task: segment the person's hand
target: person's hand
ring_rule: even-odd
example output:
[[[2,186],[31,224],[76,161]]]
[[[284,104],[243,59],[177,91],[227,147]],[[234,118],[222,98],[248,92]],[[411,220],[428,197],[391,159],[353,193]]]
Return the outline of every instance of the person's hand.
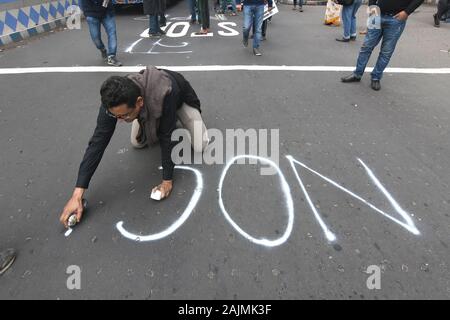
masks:
[[[407,20],[409,15],[404,11],[402,11],[400,12],[393,17],[396,18],[396,19],[401,21],[405,21]]]
[[[161,192],[161,200],[167,198],[170,194],[172,190],[173,186],[172,184],[172,180],[163,180],[161,184],[157,186],[152,189],[152,193],[158,190]]]
[[[268,10],[269,12],[272,11],[273,7],[268,7]]]
[[[60,221],[67,229],[68,227],[68,220],[70,216],[74,213],[76,213],[77,218],[77,222],[80,222],[82,217],[83,211],[82,197],[84,192],[84,189],[78,188],[76,188],[71,198],[67,203],[64,208],[63,211],[60,216]]]

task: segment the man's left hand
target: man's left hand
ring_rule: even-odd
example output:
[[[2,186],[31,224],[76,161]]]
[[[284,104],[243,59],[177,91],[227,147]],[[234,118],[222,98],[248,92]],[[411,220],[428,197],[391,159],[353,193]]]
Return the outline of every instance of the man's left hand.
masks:
[[[163,180],[161,184],[157,186],[152,189],[152,193],[158,190],[161,192],[161,200],[167,198],[170,194],[172,190],[173,186],[172,185],[172,180]]]
[[[400,12],[393,17],[401,21],[405,21],[407,20],[409,15],[404,11],[402,11]]]

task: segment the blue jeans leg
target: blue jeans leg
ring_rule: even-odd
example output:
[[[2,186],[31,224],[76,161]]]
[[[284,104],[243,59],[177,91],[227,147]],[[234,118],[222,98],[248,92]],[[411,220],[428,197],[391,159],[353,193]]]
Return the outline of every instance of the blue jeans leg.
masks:
[[[373,80],[381,80],[383,73],[389,62],[395,50],[396,45],[400,37],[403,32],[406,25],[406,21],[401,21],[393,17],[387,16],[382,18],[383,37],[379,56],[373,71],[372,70],[371,76]]]
[[[92,40],[96,47],[100,50],[105,48],[104,44],[101,38],[101,23],[100,19],[88,16],[86,19],[87,23],[88,23],[90,35]]]
[[[364,42],[360,50],[357,61],[356,68],[354,72],[355,76],[362,77],[364,73],[366,67],[373,50],[379,43],[382,37],[383,33],[382,29],[368,29]]]
[[[356,31],[357,27],[357,21],[356,16],[357,12],[361,6],[362,4],[362,0],[355,0],[353,7],[352,17],[351,21],[350,34],[351,37],[356,37],[357,33]]]
[[[190,12],[191,14],[191,20],[193,20],[197,21],[196,3],[196,0],[188,0]]]
[[[244,7],[243,13],[244,15],[243,34],[243,38],[246,39],[248,39],[250,30],[252,28],[253,22],[253,7],[255,6],[249,5],[245,6]]]
[[[116,29],[115,16],[112,14],[108,14],[104,19],[103,17],[102,23],[105,29],[108,39],[108,56],[115,56],[117,52],[117,38]]]
[[[352,36],[356,36],[356,14],[362,3],[362,0],[355,0],[353,4],[347,6],[343,6],[342,12],[342,16],[344,35],[342,36],[346,39],[348,39]]]
[[[254,16],[256,29],[255,31],[255,35],[253,41],[253,48],[259,48],[261,39],[262,37],[262,28],[264,13],[264,5],[256,5],[254,9]]]
[[[150,29],[150,34],[154,34],[158,33],[160,28],[159,29],[158,15],[150,15],[149,19]]]
[[[346,39],[349,39],[350,37],[350,32],[352,20],[353,5],[349,5],[347,6],[343,6],[342,11],[342,20],[344,33],[343,37]]]

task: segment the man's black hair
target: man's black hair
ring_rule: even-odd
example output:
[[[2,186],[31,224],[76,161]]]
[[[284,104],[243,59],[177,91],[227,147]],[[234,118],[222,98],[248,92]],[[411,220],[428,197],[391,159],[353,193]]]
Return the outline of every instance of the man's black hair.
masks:
[[[128,108],[133,109],[136,107],[136,102],[138,97],[141,96],[140,88],[130,79],[128,77],[120,76],[111,76],[103,83],[100,90],[101,98],[102,103],[105,108],[110,109],[118,106],[124,104],[126,104]]]

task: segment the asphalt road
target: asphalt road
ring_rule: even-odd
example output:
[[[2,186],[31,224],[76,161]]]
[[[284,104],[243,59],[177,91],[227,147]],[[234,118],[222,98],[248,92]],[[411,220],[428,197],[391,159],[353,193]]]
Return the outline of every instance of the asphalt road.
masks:
[[[99,89],[103,80],[121,70],[74,73],[76,66],[103,66],[97,51],[91,42],[85,22],[80,30],[57,31],[0,52],[0,166],[0,247],[15,247],[20,253],[14,266],[0,278],[0,299],[323,299],[450,299],[449,253],[450,115],[448,83],[450,74],[386,73],[380,93],[370,90],[368,75],[360,84],[340,84],[339,77],[347,72],[326,71],[262,70],[204,71],[203,66],[274,66],[353,67],[363,36],[353,43],[343,44],[334,41],[342,29],[322,25],[324,7],[307,7],[302,15],[283,5],[268,28],[268,40],[262,44],[263,57],[255,57],[241,43],[242,15],[212,22],[213,37],[195,38],[190,36],[199,26],[183,31],[183,23],[173,30],[175,35],[158,42],[139,37],[149,23],[135,10],[121,10],[118,16],[119,57],[126,66],[191,66],[193,71],[183,73],[199,94],[209,129],[279,129],[279,167],[287,184],[280,186],[280,175],[261,176],[256,165],[232,165],[220,189],[219,182],[226,165],[191,164],[203,178],[203,188],[194,189],[198,182],[194,173],[177,169],[173,196],[161,203],[148,199],[149,189],[160,181],[158,147],[134,151],[129,142],[129,126],[120,123],[86,194],[90,206],[81,224],[66,238],[57,218],[73,189],[81,157],[94,128],[99,105]],[[424,6],[410,20],[390,65],[397,68],[449,68],[450,24],[437,29],[431,25],[433,8]],[[115,226],[120,220],[128,231],[140,236],[159,233],[180,218],[194,193],[201,195],[191,215],[176,231],[156,241],[130,241]],[[4,68],[70,67],[63,73],[1,74]],[[67,290],[67,268],[72,265],[81,267],[81,290]],[[374,265],[381,269],[381,289],[369,290],[367,267]],[[188,15],[186,3],[181,3],[168,11],[170,23],[183,22]],[[242,231],[232,227],[221,210],[218,189],[222,191],[224,207]],[[274,246],[256,243],[244,237],[242,230],[256,239],[282,239]],[[360,9],[359,30],[364,28],[364,9]],[[325,235],[325,225],[336,238],[333,242]],[[218,22],[234,22],[227,25],[237,33],[219,26]],[[291,155],[297,162],[293,168],[286,157]]]

